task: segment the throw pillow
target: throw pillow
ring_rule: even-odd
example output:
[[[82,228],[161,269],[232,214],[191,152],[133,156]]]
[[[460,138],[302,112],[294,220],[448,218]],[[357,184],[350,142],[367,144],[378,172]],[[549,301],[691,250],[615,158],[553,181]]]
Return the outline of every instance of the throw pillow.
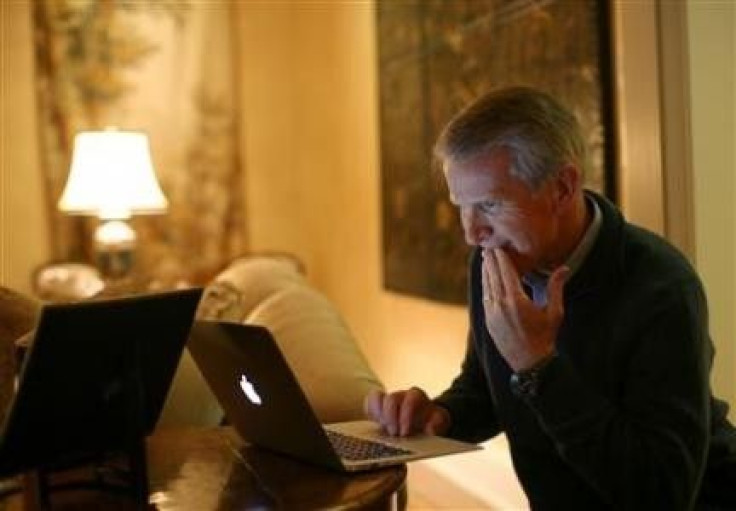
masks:
[[[271,296],[260,304],[247,318],[246,322],[266,327],[271,331],[318,417],[325,423],[363,418],[363,399],[370,390],[383,388],[380,382],[372,370],[349,329],[332,303],[314,289],[304,286],[291,286]]]
[[[306,283],[297,262],[292,258],[273,256],[249,256],[236,259],[206,287],[197,315],[201,319],[240,322],[260,303],[273,294],[288,286]]]

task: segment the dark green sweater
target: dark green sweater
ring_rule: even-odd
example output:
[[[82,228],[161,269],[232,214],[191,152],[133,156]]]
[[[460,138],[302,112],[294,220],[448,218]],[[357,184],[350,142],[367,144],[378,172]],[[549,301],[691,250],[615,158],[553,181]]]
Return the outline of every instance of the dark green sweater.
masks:
[[[669,511],[694,508],[706,470],[724,472],[729,463],[731,478],[736,472],[736,430],[724,419],[728,406],[712,397],[708,380],[714,351],[708,332],[707,306],[701,283],[686,259],[662,238],[626,222],[615,207],[600,196],[589,194],[598,203],[603,217],[600,232],[590,254],[565,286],[565,316],[557,337],[558,356],[545,370],[538,396],[525,402],[509,390],[510,368],[497,351],[484,323],[479,249],[471,256],[469,297],[471,326],[468,349],[460,375],[436,401],[450,411],[453,426],[448,436],[479,443],[504,430],[508,438],[515,469],[534,510],[661,509]],[[736,487],[722,490],[736,495]]]

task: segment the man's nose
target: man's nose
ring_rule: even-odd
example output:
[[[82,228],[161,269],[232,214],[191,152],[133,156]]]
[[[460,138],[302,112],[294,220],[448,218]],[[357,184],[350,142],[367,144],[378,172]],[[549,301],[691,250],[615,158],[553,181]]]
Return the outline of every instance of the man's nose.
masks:
[[[470,245],[480,245],[482,241],[486,240],[491,236],[493,231],[491,227],[476,208],[472,206],[469,206],[463,209],[463,220],[466,242]]]

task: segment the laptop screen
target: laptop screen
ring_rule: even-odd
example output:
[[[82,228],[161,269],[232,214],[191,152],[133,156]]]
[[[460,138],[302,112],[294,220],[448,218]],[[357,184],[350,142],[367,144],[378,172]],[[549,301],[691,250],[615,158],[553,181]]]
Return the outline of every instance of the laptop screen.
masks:
[[[0,475],[41,467],[54,467],[91,454],[127,446],[133,439],[150,433],[155,426],[189,333],[202,289],[192,289],[97,301],[47,305],[42,309],[33,340],[25,356],[19,376],[18,388],[0,431]]]

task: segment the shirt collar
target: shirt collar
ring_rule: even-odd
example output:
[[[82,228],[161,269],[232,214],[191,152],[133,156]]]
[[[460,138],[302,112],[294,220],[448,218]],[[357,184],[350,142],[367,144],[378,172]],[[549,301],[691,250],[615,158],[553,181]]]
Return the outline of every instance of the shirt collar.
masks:
[[[564,264],[569,268],[571,276],[579,269],[595,243],[602,224],[602,213],[597,203],[586,196],[586,202],[593,211],[593,218],[578,246],[572,252]]]
[[[570,272],[567,280],[581,267],[585,259],[593,247],[598,236],[602,223],[602,213],[596,201],[586,196],[585,200],[589,208],[592,208],[593,218],[581,240],[569,256],[565,262]],[[538,271],[533,271],[526,274],[522,277],[522,282],[532,288],[533,295],[535,303],[538,297],[546,302],[546,288],[547,282],[550,272]]]

